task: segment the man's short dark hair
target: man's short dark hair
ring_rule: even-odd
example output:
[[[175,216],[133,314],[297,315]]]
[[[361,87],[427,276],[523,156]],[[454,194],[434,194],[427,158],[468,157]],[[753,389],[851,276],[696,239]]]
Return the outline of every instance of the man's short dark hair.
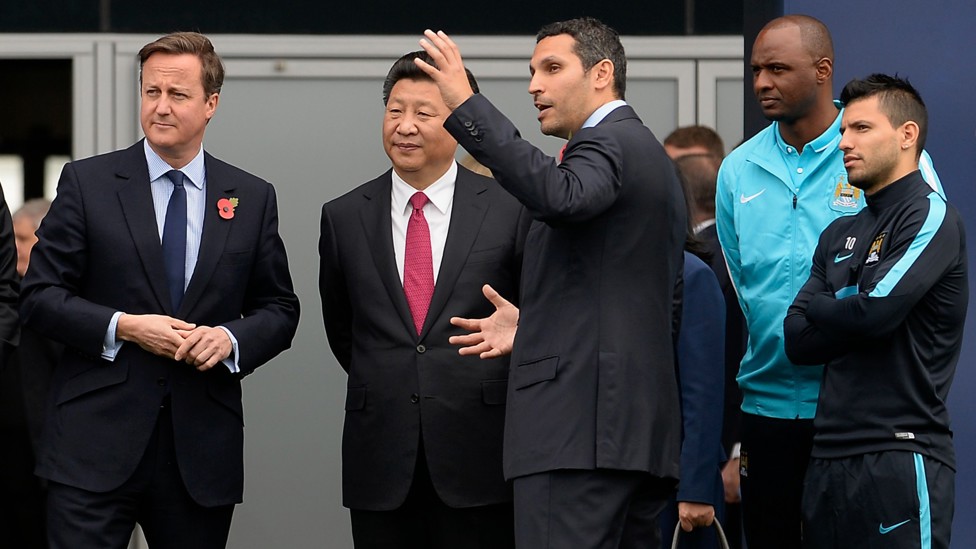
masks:
[[[915,122],[919,128],[919,132],[916,144],[916,156],[920,155],[924,147],[927,133],[927,112],[924,102],[915,88],[905,79],[879,73],[875,73],[862,80],[858,79],[851,80],[844,88],[840,97],[841,102],[845,105],[872,97],[878,97],[879,108],[886,116],[894,127],[898,127],[909,121]]]
[[[664,144],[679,148],[688,148],[699,146],[705,149],[719,162],[724,158],[725,154],[724,144],[722,139],[716,131],[709,127],[700,125],[680,127],[671,132],[664,140]]]
[[[405,54],[394,63],[383,82],[382,97],[385,106],[388,102],[390,93],[397,82],[403,79],[419,81],[432,81],[434,80],[415,64],[414,59],[420,59],[431,65],[436,67],[435,63],[429,54],[423,50],[419,50]],[[479,87],[472,73],[466,67],[465,70],[468,81],[474,93],[479,93]]]
[[[140,50],[138,55],[140,62],[140,86],[142,81],[142,67],[152,54],[159,53],[172,55],[191,54],[197,56],[200,60],[202,67],[201,81],[207,97],[220,93],[224,78],[224,68],[220,58],[216,53],[210,40],[202,34],[193,32],[175,32],[162,37],[146,45]]]
[[[614,84],[613,89],[618,99],[625,99],[626,77],[626,56],[617,31],[591,16],[548,24],[540,29],[537,35],[537,43],[546,38],[565,34],[571,36],[575,41],[573,51],[581,60],[584,70],[587,71],[604,59],[609,59],[614,65]]]
[[[677,158],[674,162],[682,182],[685,185],[687,196],[692,205],[693,211],[711,218],[715,218],[715,208],[716,186],[718,169],[714,159],[711,154],[690,154]]]

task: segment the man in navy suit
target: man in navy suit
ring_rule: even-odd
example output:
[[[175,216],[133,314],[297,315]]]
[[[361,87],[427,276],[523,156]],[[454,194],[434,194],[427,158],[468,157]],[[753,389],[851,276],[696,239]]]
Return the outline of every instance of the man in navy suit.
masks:
[[[413,61],[418,58],[433,62],[423,50],[405,55],[393,65],[384,84],[383,146],[394,168],[323,206],[320,245],[320,286],[325,326],[332,350],[349,377],[343,438],[343,502],[350,510],[356,548],[495,549],[514,546],[511,488],[502,475],[502,436],[509,364],[507,357],[484,361],[458,355],[448,338],[459,331],[449,323],[452,316],[486,316],[492,306],[480,296],[481,285],[490,284],[516,298],[524,241],[530,219],[518,202],[491,181],[455,163],[456,141],[442,126],[449,113],[433,81]],[[417,253],[411,247],[413,221],[423,219],[429,233],[426,266],[430,293],[419,303],[411,299]],[[417,198],[427,202],[418,208],[410,203]],[[477,89],[473,76],[466,74],[473,88]]]
[[[141,524],[151,547],[216,548],[226,544],[234,505],[243,499],[243,420],[240,380],[289,346],[297,326],[299,311],[277,225],[276,197],[272,185],[203,152],[205,128],[217,108],[224,69],[208,38],[197,33],[175,33],[148,44],[140,51],[141,121],[146,138],[127,149],[66,164],[51,211],[41,225],[24,286],[21,312],[25,325],[67,347],[54,372],[37,474],[49,480],[48,535],[51,548],[125,548],[135,523]]]
[[[608,548],[653,546],[656,514],[663,508],[678,476],[681,427],[672,335],[673,294],[681,269],[687,215],[681,189],[673,166],[656,138],[624,101],[626,58],[617,33],[595,19],[585,18],[547,25],[540,31],[529,67],[532,77],[529,85],[543,133],[568,139],[561,164],[524,140],[510,121],[467,84],[459,51],[446,34],[427,31],[422,42],[437,66],[417,62],[437,83],[447,106],[454,111],[444,125],[464,148],[493,172],[501,186],[524,204],[533,218],[526,244],[521,291],[521,313],[513,346],[505,431],[504,464],[506,477],[513,479],[517,545],[524,548],[569,547]],[[477,351],[489,356],[506,351],[464,338]]]

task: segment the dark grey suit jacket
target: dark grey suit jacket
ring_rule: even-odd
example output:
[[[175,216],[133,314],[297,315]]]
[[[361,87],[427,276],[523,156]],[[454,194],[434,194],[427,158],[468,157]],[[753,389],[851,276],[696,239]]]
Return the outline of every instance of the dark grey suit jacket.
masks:
[[[495,174],[500,184],[523,203],[534,218],[526,244],[522,283],[521,317],[512,358],[505,435],[505,473],[508,478],[565,468],[630,470],[677,478],[681,430],[672,333],[672,297],[681,266],[687,214],[680,185],[663,148],[630,107],[617,108],[595,127],[579,130],[568,143],[561,165],[521,138],[515,127],[481,95],[475,95],[455,110],[444,125],[461,145]]]
[[[517,301],[523,244],[530,220],[522,207],[491,180],[459,166],[449,231],[432,301],[420,336],[416,333],[395,263],[391,221],[391,171],[324,205],[320,241],[320,288],[326,332],[333,352],[348,375],[343,438],[343,504],[359,510],[392,510],[403,504],[411,484],[421,435],[431,479],[440,498],[451,507],[468,507],[497,503],[511,499],[511,492],[502,475],[502,433],[509,362],[507,358],[482,360],[476,356],[461,357],[447,338],[464,332],[448,323],[451,317],[482,318],[494,311],[480,289],[487,282],[505,296]]]
[[[55,201],[41,225],[24,284],[21,312],[25,325],[67,347],[53,374],[47,421],[36,472],[42,477],[95,492],[111,491],[131,477],[147,446],[164,396],[170,394],[177,461],[189,495],[204,507],[241,502],[243,491],[243,415],[240,378],[221,364],[203,373],[186,364],[151,354],[132,343],[124,343],[113,363],[100,358],[107,328],[115,311],[136,314],[166,314],[199,325],[228,327],[239,342],[241,372],[245,376],[288,347],[297,327],[299,308],[292,286],[284,247],[277,230],[277,206],[273,186],[206,153],[206,210],[198,261],[178,312],[171,307],[142,141],[127,149],[69,163],[62,172]],[[232,220],[218,217],[217,200],[230,197],[240,199]]]

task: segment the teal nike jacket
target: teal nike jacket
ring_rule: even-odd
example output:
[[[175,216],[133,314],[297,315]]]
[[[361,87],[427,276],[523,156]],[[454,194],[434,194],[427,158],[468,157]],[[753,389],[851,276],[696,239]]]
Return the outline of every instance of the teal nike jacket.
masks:
[[[746,413],[782,419],[811,418],[815,415],[823,367],[796,366],[785,355],[783,325],[787,309],[810,274],[813,253],[821,233],[834,219],[859,212],[865,204],[863,191],[849,184],[839,144],[842,109],[836,119],[825,132],[798,151],[783,140],[776,121],[733,151],[723,162],[718,175],[716,198],[717,232],[748,328],[748,344],[737,379],[743,394],[742,410]],[[925,180],[944,197],[944,191],[927,153],[923,151],[919,166]]]

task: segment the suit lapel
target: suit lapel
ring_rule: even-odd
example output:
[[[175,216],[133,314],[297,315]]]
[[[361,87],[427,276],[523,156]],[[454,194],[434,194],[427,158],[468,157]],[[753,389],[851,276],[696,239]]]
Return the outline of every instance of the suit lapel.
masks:
[[[184,318],[200,298],[222,255],[232,226],[243,221],[238,219],[221,219],[216,206],[219,199],[232,197],[237,183],[231,179],[221,163],[205,152],[205,167],[206,179],[204,220],[198,257],[179,312],[183,315],[177,318]],[[256,218],[264,213],[252,210],[254,204],[241,203],[236,211],[244,216],[249,215]]]
[[[116,176],[127,181],[117,193],[127,225],[153,292],[163,310],[172,315],[168,285],[165,274],[159,231],[157,226],[148,170],[143,149],[143,142],[141,140],[127,150],[119,165]]]
[[[478,234],[488,208],[487,201],[480,196],[488,189],[484,183],[474,178],[466,169],[459,167],[455,188],[451,218],[447,237],[435,288],[421,335],[425,336],[446,305]]]
[[[366,205],[361,211],[361,219],[369,249],[363,251],[371,255],[378,273],[398,314],[411,335],[416,338],[416,333],[395,260],[392,235],[391,206],[392,170],[375,180],[362,192]]]

